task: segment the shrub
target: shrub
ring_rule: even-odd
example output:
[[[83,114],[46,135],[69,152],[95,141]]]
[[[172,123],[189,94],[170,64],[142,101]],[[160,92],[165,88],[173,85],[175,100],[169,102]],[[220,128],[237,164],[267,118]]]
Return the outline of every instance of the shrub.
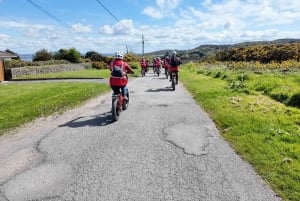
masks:
[[[56,60],[67,60],[67,58],[68,50],[64,49],[60,49],[59,51],[54,53],[53,58]]]
[[[74,63],[79,63],[81,56],[80,52],[75,49],[76,48],[72,48],[68,50],[67,57],[66,59],[71,62]]]
[[[108,64],[104,62],[92,62],[92,68],[99,69],[108,69]]]
[[[25,66],[38,66],[51,65],[64,64],[68,64],[71,62],[64,60],[55,60],[41,61],[37,61],[31,62],[27,61],[15,60],[11,60],[9,61],[5,61],[5,67],[8,68],[27,67]]]
[[[139,67],[139,65],[135,63],[129,65],[132,67],[130,68],[134,69],[138,69]]]
[[[68,50],[65,49],[61,49],[57,52],[54,53],[53,58],[56,60],[67,60],[73,63],[80,63],[82,57],[79,51],[78,51],[74,48],[72,48]]]
[[[33,59],[33,61],[44,61],[51,60],[52,58],[52,54],[45,49],[42,49],[38,51],[34,54]]]

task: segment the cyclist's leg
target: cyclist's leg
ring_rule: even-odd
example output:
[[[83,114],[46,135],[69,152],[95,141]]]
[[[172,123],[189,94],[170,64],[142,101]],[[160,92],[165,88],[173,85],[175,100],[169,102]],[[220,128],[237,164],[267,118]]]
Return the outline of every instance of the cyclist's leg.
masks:
[[[111,86],[112,89],[114,94],[117,94],[115,95],[119,94],[120,90],[120,87],[115,86]]]

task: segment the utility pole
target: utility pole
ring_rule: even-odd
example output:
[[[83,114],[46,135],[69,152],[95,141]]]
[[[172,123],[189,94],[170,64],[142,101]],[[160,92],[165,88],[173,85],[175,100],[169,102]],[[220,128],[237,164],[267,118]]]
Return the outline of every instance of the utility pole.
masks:
[[[300,43],[296,42],[296,57],[298,63],[299,61],[299,44]]]
[[[142,56],[144,56],[144,36],[142,34]]]

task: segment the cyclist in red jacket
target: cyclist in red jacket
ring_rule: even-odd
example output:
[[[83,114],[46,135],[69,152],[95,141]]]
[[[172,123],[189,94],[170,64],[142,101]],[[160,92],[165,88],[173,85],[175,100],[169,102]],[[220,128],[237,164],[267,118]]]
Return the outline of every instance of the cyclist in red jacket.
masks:
[[[109,81],[110,83],[110,85],[115,94],[118,94],[121,87],[122,94],[126,100],[127,96],[127,88],[128,78],[127,73],[134,74],[134,72],[132,68],[130,67],[128,63],[123,60],[124,56],[123,52],[119,51],[115,53],[113,61],[110,63],[109,67],[111,72],[111,76]]]
[[[140,64],[141,68],[145,68],[145,72],[147,72],[148,63],[147,62],[143,56],[140,61]]]
[[[165,74],[167,75],[169,73],[170,65],[170,60],[169,56],[165,56],[167,57],[163,60],[163,65],[165,69]]]
[[[179,65],[182,63],[179,57],[177,56],[176,51],[173,51],[170,59],[170,72],[174,72],[175,72],[176,76],[176,84],[178,84],[178,80],[179,78],[178,74],[179,70]],[[170,75],[170,79],[172,79],[172,73]]]

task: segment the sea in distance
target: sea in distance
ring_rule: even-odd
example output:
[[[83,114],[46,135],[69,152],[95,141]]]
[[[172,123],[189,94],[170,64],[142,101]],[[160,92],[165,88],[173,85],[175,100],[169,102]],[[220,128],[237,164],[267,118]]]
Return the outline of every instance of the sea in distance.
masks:
[[[33,57],[33,54],[19,54],[21,60],[26,61],[32,61]]]

